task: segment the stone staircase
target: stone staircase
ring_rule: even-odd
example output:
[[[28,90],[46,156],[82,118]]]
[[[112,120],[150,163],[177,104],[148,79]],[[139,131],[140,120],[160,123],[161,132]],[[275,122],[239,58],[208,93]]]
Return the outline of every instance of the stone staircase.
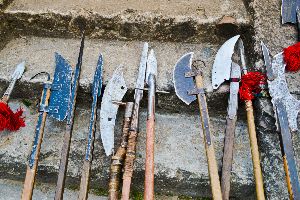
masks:
[[[23,181],[25,176],[26,160],[32,142],[37,110],[36,105],[40,98],[42,79],[29,80],[32,76],[41,71],[46,71],[53,75],[54,71],[54,52],[60,53],[74,66],[77,60],[80,42],[78,24],[86,24],[87,37],[84,52],[79,94],[68,168],[67,187],[77,189],[79,185],[82,161],[84,156],[91,102],[91,86],[98,56],[101,52],[104,57],[104,85],[108,81],[116,67],[122,63],[125,67],[125,77],[129,90],[124,100],[133,100],[133,93],[143,41],[147,41],[155,51],[158,61],[158,89],[169,92],[165,94],[158,94],[157,108],[155,188],[156,192],[165,195],[200,197],[211,197],[203,140],[196,103],[187,106],[176,97],[172,81],[173,68],[177,60],[184,54],[191,51],[195,52],[195,57],[204,61],[207,66],[203,70],[216,152],[220,170],[222,157],[228,87],[224,86],[213,93],[211,83],[211,70],[215,54],[222,43],[232,36],[240,33],[245,42],[249,65],[259,68],[262,64],[259,46],[260,40],[264,40],[274,53],[296,41],[296,30],[291,26],[281,26],[280,21],[280,3],[274,0],[259,1],[241,0],[190,0],[186,1],[170,0],[137,1],[129,0],[110,1],[104,0],[69,1],[65,0],[39,1],[29,0],[0,0],[0,95],[8,85],[9,76],[19,62],[26,60],[26,71],[15,88],[10,105],[16,109],[21,105],[26,111],[26,127],[15,133],[0,133],[0,178]],[[259,138],[266,192],[269,199],[284,199],[287,195],[278,139],[274,131],[274,121],[270,101],[266,99],[256,101]],[[235,142],[235,148],[232,179],[232,197],[236,199],[255,199],[255,188],[253,180],[252,164],[245,115],[242,102],[239,111]],[[38,183],[56,183],[62,141],[65,124],[48,118],[38,171]],[[97,132],[92,170],[91,189],[107,190],[110,158],[105,156],[101,141]],[[137,159],[135,165],[133,189],[142,193],[144,174],[146,98],[144,98],[140,123],[141,132],[138,139]],[[299,75],[293,74],[288,76],[293,94],[298,92]],[[122,108],[117,121],[115,144],[119,144],[120,130],[122,122]]]

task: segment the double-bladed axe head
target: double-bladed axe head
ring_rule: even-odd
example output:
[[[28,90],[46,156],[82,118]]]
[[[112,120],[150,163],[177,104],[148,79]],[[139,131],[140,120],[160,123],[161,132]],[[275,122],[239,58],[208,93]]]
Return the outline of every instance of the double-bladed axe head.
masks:
[[[213,65],[212,76],[212,85],[213,89],[217,89],[223,82],[230,79],[231,68],[232,64],[232,56],[234,52],[235,45],[238,40],[240,36],[241,35],[238,35],[231,38],[224,43],[218,51],[216,55],[215,60]]]

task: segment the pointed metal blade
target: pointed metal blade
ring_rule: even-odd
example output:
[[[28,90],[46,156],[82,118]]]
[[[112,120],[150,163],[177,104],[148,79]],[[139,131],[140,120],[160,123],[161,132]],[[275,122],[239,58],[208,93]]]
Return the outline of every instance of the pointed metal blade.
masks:
[[[114,101],[121,101],[127,90],[126,82],[125,81],[123,75],[123,66],[119,66],[114,72],[114,73],[107,85],[104,92],[101,104],[100,117],[100,130],[102,142],[105,150],[106,155],[108,156],[112,154],[114,146],[114,131],[116,116],[118,111],[119,105],[113,102]]]
[[[212,75],[212,85],[213,89],[217,89],[225,80],[229,80],[230,76],[231,66],[232,60],[232,56],[234,52],[234,48],[236,43],[240,36],[241,35],[237,35],[226,41],[217,52],[213,66]]]
[[[196,100],[196,96],[194,95],[188,95],[188,91],[192,90],[195,87],[193,78],[191,77],[185,77],[185,74],[190,71],[191,71],[192,59],[194,53],[192,52],[191,52],[186,54],[179,59],[175,65],[173,73],[173,81],[175,89],[176,95],[184,102],[188,105],[195,100]]]
[[[157,61],[155,56],[154,51],[152,48],[151,50],[148,57],[147,63],[146,78],[146,83],[149,84],[148,82],[148,78],[150,74],[154,75],[155,77],[157,74]]]
[[[234,119],[235,115],[236,117],[238,106],[238,99],[239,85],[239,81],[232,81],[230,83],[230,93],[228,103],[228,116],[230,119]],[[235,79],[238,80],[241,78],[241,70],[240,66],[236,63],[232,62],[231,73],[230,78],[233,80]]]
[[[272,68],[272,60],[268,49],[263,42],[261,42],[261,46],[264,58],[265,65],[267,72],[267,76],[268,80],[274,80],[276,77],[274,72]]]
[[[48,115],[51,117],[60,121],[62,121],[66,118],[67,114],[69,101],[71,93],[72,70],[72,68],[68,62],[68,61],[63,58],[62,56],[57,53],[55,53],[55,58],[56,66],[54,75],[54,79],[51,86],[51,95],[49,101],[49,111]]]
[[[25,67],[25,61],[24,61],[19,64],[17,66],[14,72],[11,77],[11,79],[19,79],[21,78],[23,73],[24,73]]]
[[[102,79],[103,57],[101,53],[98,59],[96,70],[94,75],[94,79],[92,92],[92,96],[94,96],[96,91],[98,91],[96,95],[99,97],[101,94],[102,83]],[[97,88],[100,87],[100,89]]]
[[[282,0],[281,12],[282,20],[282,24],[289,23],[294,23],[294,25],[297,21],[296,10],[296,0]]]
[[[148,48],[148,43],[145,42],[144,44],[142,53],[140,63],[139,69],[138,76],[136,84],[136,89],[141,89],[142,91],[144,88],[145,79],[146,67],[147,60]],[[136,94],[137,90],[135,92]]]

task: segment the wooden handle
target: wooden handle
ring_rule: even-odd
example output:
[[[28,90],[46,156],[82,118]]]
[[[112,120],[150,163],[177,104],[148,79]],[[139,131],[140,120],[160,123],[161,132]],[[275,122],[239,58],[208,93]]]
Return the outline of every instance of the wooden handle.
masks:
[[[0,101],[7,104],[9,99],[9,96],[8,95],[4,95],[1,99]]]
[[[138,133],[134,130],[131,130],[129,133],[127,150],[126,154],[124,171],[123,178],[122,197],[121,199],[124,200],[129,200],[131,183],[131,180],[133,172],[133,168],[135,157],[135,152],[136,148],[137,138]]]
[[[80,186],[80,192],[79,190],[78,200],[86,200],[88,197],[88,193],[89,183],[91,167],[91,162],[88,160],[84,160],[82,171]]]
[[[123,131],[122,138],[122,142],[118,149],[116,153],[112,158],[112,162],[110,167],[110,171],[109,190],[109,194],[108,196],[109,200],[118,200],[119,192],[120,181],[121,175],[121,171],[123,163],[126,153],[126,144],[128,139],[128,135],[130,123],[130,117],[125,117],[124,120]]]
[[[58,178],[56,188],[54,200],[62,200],[63,198],[65,182],[66,175],[68,163],[69,153],[71,140],[72,134],[72,125],[74,124],[67,124],[66,131],[64,135],[64,140],[62,149],[61,154],[61,159],[60,163],[59,170]]]
[[[260,163],[260,160],[258,147],[256,134],[254,118],[252,101],[250,100],[246,101],[245,102],[246,106],[247,116],[248,129],[250,141],[251,150],[253,165],[254,175],[256,186],[256,190],[257,200],[264,200],[265,198],[264,194],[263,179]]]
[[[208,129],[211,140],[211,144],[209,146],[206,141],[207,139],[205,132],[203,135],[204,135],[204,139],[208,164],[208,168],[211,186],[213,198],[215,200],[220,200],[222,199],[222,195],[221,190],[220,181],[218,173],[218,168],[215,155],[214,146],[212,140],[212,135],[209,130],[209,124],[206,128],[204,122],[204,118],[207,117],[207,119],[209,119],[207,107],[206,102],[206,98],[204,94],[204,105],[202,108],[202,103],[200,100],[200,94],[197,95],[197,96],[200,113],[201,117],[202,127],[203,130]],[[197,88],[203,88],[203,80],[201,75],[199,75],[195,77],[196,85]],[[205,113],[202,111],[205,110]],[[207,116],[203,116],[206,114]]]
[[[146,132],[146,152],[145,171],[145,181],[144,196],[144,200],[153,200],[154,198],[154,152],[155,132],[155,119],[154,114],[152,114],[147,121]]]
[[[230,186],[231,174],[232,166],[233,154],[234,144],[235,126],[237,118],[238,117],[233,117],[235,118],[231,119],[228,117],[227,116],[226,125],[225,135],[224,142],[224,151],[222,167],[221,186],[222,196],[223,200],[229,200],[230,192]]]
[[[289,199],[291,200],[295,199],[293,198],[293,194],[292,187],[290,177],[288,166],[287,159],[285,155],[283,157],[284,168],[286,175],[286,181],[288,189],[289,195]]]
[[[40,127],[39,126],[38,121],[36,127],[36,132],[38,128],[39,130],[35,135],[35,136],[32,147],[32,149],[34,145],[36,145],[36,150],[34,158],[33,166],[31,167],[30,167],[28,162],[27,167],[26,173],[23,190],[21,198],[23,200],[30,200],[33,198],[32,197],[37,170],[41,146],[43,139],[44,129],[47,116],[47,112],[39,113],[39,117],[42,117],[42,119]],[[45,104],[47,107],[50,96],[50,89],[46,90]],[[42,94],[42,99],[44,95],[44,91]],[[36,142],[37,140],[37,144],[34,144]]]

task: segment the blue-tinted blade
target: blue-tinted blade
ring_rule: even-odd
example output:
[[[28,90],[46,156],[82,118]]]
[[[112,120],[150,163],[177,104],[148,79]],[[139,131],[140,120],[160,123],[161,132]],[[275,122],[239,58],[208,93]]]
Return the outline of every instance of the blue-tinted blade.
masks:
[[[94,99],[95,91],[97,91],[97,94],[95,95],[99,96],[101,95],[102,81],[102,74],[103,62],[103,58],[102,54],[100,54],[97,65],[96,70],[94,76],[94,80],[92,88],[92,95]],[[100,90],[99,88],[100,86]]]
[[[174,68],[173,76],[173,80],[176,94],[182,101],[189,105],[189,104],[195,100],[196,100],[196,96],[194,95],[188,95],[188,91],[192,90],[195,86],[194,82],[192,77],[185,77],[185,73],[191,71],[192,60],[193,52],[186,54],[179,59],[176,64]]]
[[[281,14],[282,16],[282,24],[289,23],[295,23],[297,22],[296,9],[297,0],[282,0]]]
[[[55,70],[54,79],[51,88],[51,95],[49,101],[49,111],[48,115],[51,117],[60,121],[64,120],[66,118],[68,109],[68,105],[70,97],[71,91],[72,69],[70,65],[67,60],[65,60],[62,56],[57,53],[55,53],[55,58],[56,66]]]

